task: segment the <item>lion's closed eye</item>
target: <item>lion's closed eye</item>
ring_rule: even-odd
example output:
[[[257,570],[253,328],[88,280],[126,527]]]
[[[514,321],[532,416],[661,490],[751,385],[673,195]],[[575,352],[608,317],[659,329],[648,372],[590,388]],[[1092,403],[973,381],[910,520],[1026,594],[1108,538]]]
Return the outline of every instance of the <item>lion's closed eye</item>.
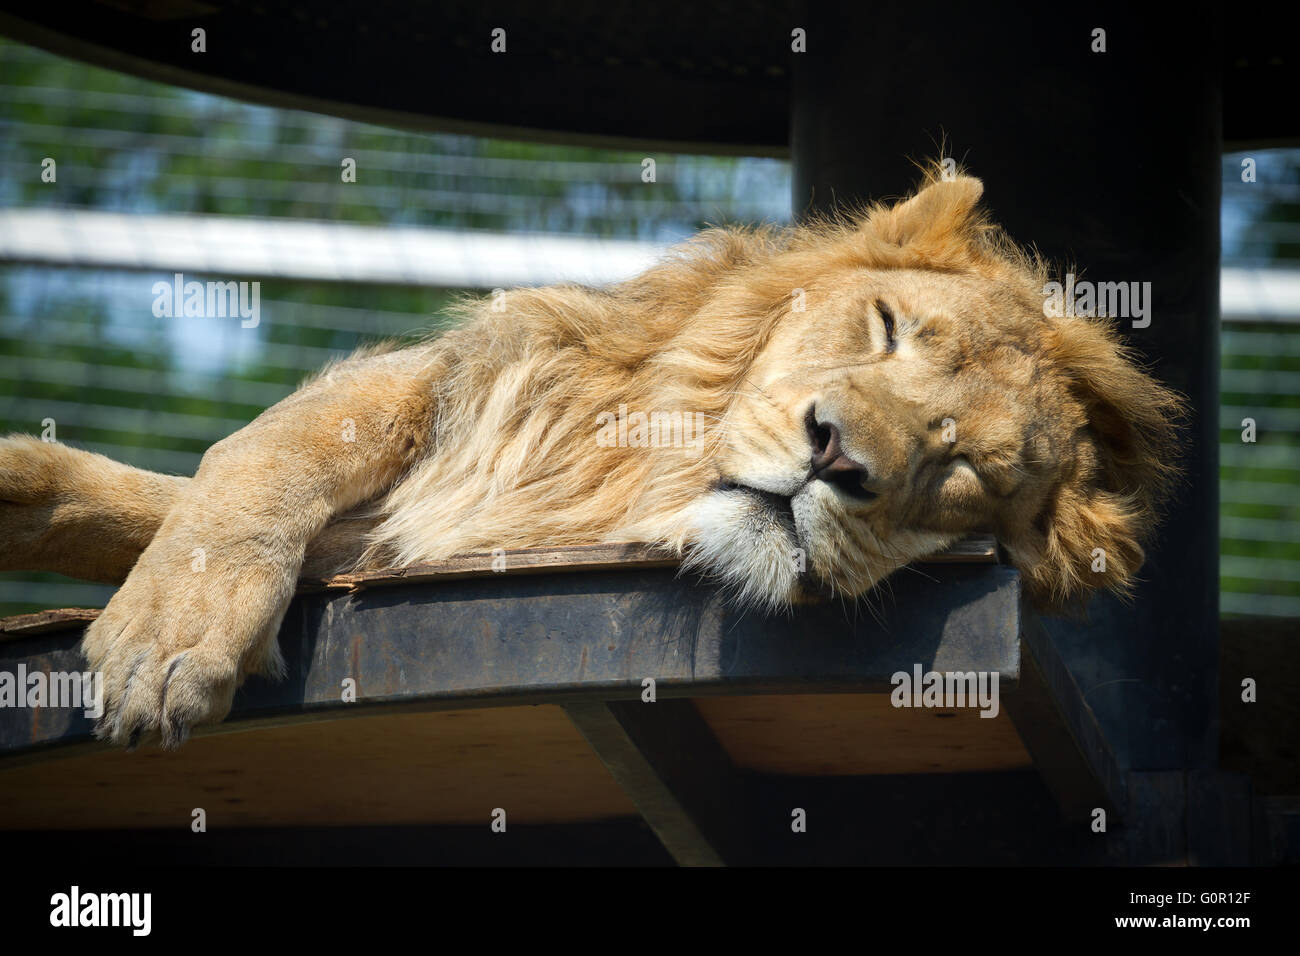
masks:
[[[876,308],[883,325],[885,337],[885,351],[890,354],[897,349],[897,342],[895,336],[895,321],[894,314],[882,300],[877,300]]]

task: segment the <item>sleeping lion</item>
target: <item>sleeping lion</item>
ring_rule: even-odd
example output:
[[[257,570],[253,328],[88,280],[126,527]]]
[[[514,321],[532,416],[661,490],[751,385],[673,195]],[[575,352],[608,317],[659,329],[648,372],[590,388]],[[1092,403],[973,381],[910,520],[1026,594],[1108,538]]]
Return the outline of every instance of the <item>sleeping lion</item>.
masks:
[[[979,210],[980,181],[931,175],[911,199],[796,228],[708,229],[638,277],[603,290],[570,285],[518,290],[458,307],[462,323],[437,339],[402,349],[370,349],[334,365],[206,453],[193,479],[149,473],[86,452],[20,435],[0,440],[0,568],[46,570],[122,585],[83,639],[90,665],[105,675],[105,707],[98,734],[121,744],[150,738],[175,747],[195,725],[222,720],[244,675],[281,670],[276,633],[300,576],[431,561],[466,552],[624,541],[652,542],[720,582],[740,602],[774,608],[826,596],[859,597],[896,569],[975,531],[994,533],[1022,575],[1027,597],[1049,610],[1075,605],[1098,587],[1125,592],[1143,560],[1142,546],[1171,477],[1179,398],[1142,371],[1103,319],[1045,314],[1046,265],[1020,250]],[[646,441],[645,421],[672,422],[676,441]]]

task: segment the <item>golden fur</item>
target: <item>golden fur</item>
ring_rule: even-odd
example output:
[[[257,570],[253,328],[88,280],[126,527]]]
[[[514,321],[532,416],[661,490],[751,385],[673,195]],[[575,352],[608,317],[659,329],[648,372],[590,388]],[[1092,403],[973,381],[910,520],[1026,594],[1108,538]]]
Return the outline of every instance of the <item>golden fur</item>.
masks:
[[[979,180],[931,176],[912,199],[794,228],[716,229],[703,232],[636,279],[603,290],[566,286],[511,291],[501,300],[463,302],[460,326],[431,342],[400,350],[373,349],[332,367],[207,454],[194,480],[154,476],[81,452],[16,437],[0,441],[0,525],[14,541],[7,563],[111,580],[140,558],[85,641],[92,664],[105,670],[109,702],[101,732],[119,741],[155,733],[174,745],[193,724],[222,718],[244,673],[278,667],[275,634],[299,573],[421,562],[470,551],[626,540],[654,541],[729,587],[740,600],[775,607],[828,594],[859,596],[894,569],[973,531],[994,531],[1022,572],[1029,597],[1051,609],[1076,603],[1096,588],[1128,589],[1171,476],[1178,398],[1142,372],[1105,319],[1046,317],[1042,302],[1048,267],[1012,244],[978,209]],[[704,427],[672,448],[597,441],[598,423],[636,412],[681,413]],[[839,452],[829,470],[817,471],[819,447]],[[84,555],[87,534],[103,542],[99,558]]]

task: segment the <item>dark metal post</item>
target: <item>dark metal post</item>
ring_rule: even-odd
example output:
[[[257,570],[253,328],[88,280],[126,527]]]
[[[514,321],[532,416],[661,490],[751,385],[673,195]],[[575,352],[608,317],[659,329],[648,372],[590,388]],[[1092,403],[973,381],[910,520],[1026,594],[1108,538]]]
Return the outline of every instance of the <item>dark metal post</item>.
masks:
[[[912,159],[951,155],[984,181],[991,211],[1018,241],[1031,242],[1056,262],[1077,264],[1098,281],[1151,281],[1153,304],[1149,328],[1121,327],[1161,379],[1186,394],[1195,412],[1183,446],[1186,479],[1147,561],[1135,604],[1096,600],[1087,623],[1047,622],[1049,634],[1123,769],[1185,770],[1215,765],[1217,645],[1217,333],[1219,266],[1220,88],[1215,10],[1199,2],[1171,17],[1120,5],[1076,9],[1059,6],[1022,7],[1001,13],[979,3],[895,4],[813,5],[798,25],[807,29],[807,53],[794,53],[793,152],[795,214],[848,202],[901,195],[917,181]],[[1105,30],[1105,52],[1094,52],[1095,29]]]

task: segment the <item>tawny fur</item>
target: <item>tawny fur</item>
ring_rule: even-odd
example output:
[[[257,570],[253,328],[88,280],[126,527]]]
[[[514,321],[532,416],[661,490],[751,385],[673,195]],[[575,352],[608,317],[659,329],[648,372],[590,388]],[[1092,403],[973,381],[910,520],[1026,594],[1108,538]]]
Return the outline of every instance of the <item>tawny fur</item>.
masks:
[[[994,531],[1023,572],[1029,596],[1050,609],[1076,603],[1096,588],[1129,589],[1171,478],[1179,399],[1142,372],[1105,319],[1045,317],[1042,305],[1048,266],[1016,247],[978,208],[981,185],[967,176],[944,182],[936,170],[912,199],[794,228],[707,230],[639,277],[604,290],[567,286],[516,290],[493,302],[468,300],[456,308],[461,325],[436,340],[402,350],[371,349],[333,367],[207,454],[194,480],[150,475],[85,453],[14,437],[0,442],[0,525],[13,543],[1,561],[113,581],[140,555],[139,563],[87,637],[87,652],[108,674],[110,709],[102,732],[119,741],[152,732],[175,744],[193,724],[220,719],[245,672],[275,668],[274,635],[298,574],[429,561],[468,551],[636,540],[655,542],[728,586],[740,600],[774,606],[827,594],[860,596],[891,571],[973,530]],[[699,447],[606,447],[596,441],[599,420],[621,408],[701,415]],[[809,429],[824,420],[841,429],[846,456],[861,466],[863,491],[845,493],[809,472]],[[203,575],[190,569],[196,546],[209,555]],[[84,557],[90,535],[109,557]]]

